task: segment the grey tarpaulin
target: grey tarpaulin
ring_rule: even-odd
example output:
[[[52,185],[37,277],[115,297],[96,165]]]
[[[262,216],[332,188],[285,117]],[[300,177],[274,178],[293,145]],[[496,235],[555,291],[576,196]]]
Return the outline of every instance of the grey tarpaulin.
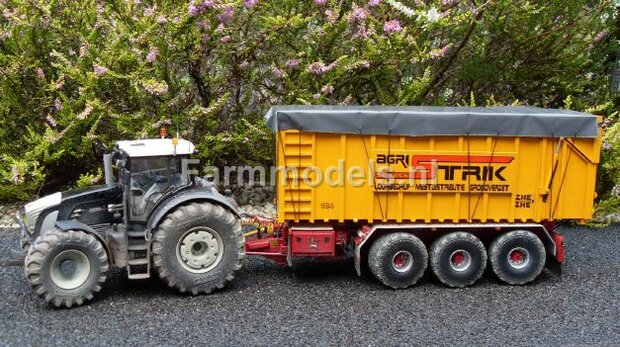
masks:
[[[519,106],[489,107],[448,107],[414,106],[395,107],[389,106],[273,106],[266,115],[268,127],[274,131],[290,129],[313,132],[355,134],[420,136],[479,135],[534,137],[576,137],[593,138],[597,137],[597,118],[592,115],[573,111]]]

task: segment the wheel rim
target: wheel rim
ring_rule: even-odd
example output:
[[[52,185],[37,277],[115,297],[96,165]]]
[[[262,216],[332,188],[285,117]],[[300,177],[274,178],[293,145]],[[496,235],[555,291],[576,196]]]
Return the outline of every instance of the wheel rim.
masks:
[[[472,258],[469,252],[465,250],[455,250],[451,255],[449,260],[450,266],[454,271],[461,272],[467,270],[471,266]]]
[[[407,251],[399,251],[393,256],[392,261],[392,266],[395,271],[402,273],[408,271],[413,265],[413,257],[411,253]]]
[[[63,289],[68,290],[76,289],[85,283],[89,276],[91,269],[91,265],[86,254],[81,251],[71,249],[73,250],[65,250],[54,257],[51,266],[50,276],[53,283],[57,286]]]
[[[521,247],[517,247],[512,249],[508,253],[507,258],[508,264],[512,267],[516,269],[520,269],[525,267],[529,264],[530,260],[530,256],[528,251]]]
[[[219,264],[222,258],[223,252],[223,242],[219,234],[215,231],[207,227],[197,227],[189,230],[180,238],[177,247],[177,258],[181,265],[188,271],[194,273],[204,273],[209,271]]]

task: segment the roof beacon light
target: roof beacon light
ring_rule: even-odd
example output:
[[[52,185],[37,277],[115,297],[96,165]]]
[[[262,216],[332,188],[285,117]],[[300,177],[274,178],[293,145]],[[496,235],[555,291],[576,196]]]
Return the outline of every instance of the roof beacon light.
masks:
[[[177,146],[179,142],[178,137],[174,136],[172,139],[172,142],[174,150],[174,155],[178,154],[177,153]]]

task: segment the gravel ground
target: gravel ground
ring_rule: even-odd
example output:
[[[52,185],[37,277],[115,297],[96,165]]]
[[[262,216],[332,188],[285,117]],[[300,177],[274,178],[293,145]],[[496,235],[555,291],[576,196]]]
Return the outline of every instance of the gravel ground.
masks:
[[[253,258],[226,290],[207,296],[192,297],[177,294],[158,280],[128,281],[121,270],[111,274],[105,287],[95,300],[85,306],[68,310],[52,309],[31,292],[20,267],[0,267],[0,345],[142,345],[146,343],[159,345],[373,345],[617,345],[620,337],[620,225],[599,230],[576,228],[560,230],[567,238],[567,258],[561,278],[546,271],[533,284],[517,287],[503,285],[489,272],[473,288],[451,289],[443,286],[429,273],[413,288],[398,291],[385,288],[370,278],[357,278],[351,260],[304,262],[291,268],[276,266],[263,259]],[[10,249],[17,249],[17,232],[13,230],[0,231],[0,262],[10,258]]]

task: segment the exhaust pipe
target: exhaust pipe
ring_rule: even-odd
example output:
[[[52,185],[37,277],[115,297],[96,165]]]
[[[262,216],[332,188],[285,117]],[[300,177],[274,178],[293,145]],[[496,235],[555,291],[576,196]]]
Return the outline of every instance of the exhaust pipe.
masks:
[[[104,154],[103,157],[104,172],[106,185],[111,185],[115,183],[114,180],[113,171],[112,158],[112,154]]]

